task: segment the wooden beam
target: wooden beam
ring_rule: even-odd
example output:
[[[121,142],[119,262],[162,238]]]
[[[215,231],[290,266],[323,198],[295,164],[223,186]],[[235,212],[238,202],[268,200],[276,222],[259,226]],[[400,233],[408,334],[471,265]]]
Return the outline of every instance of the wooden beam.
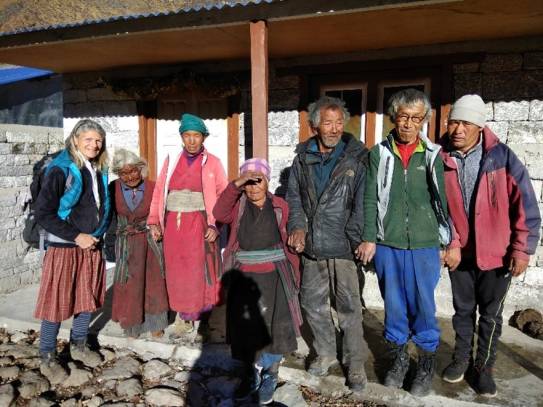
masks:
[[[303,110],[299,112],[299,142],[303,142],[309,139],[312,135],[311,128],[309,124],[309,119],[308,112],[304,110]]]
[[[228,148],[227,146],[228,156],[228,164],[227,175],[229,180],[231,181],[237,178],[239,173],[239,113],[233,113],[227,118]]]
[[[157,132],[157,101],[139,101],[137,105],[139,128],[139,138],[140,156],[146,160],[148,164],[148,178],[151,180],[156,180],[157,172],[157,156],[156,152]]]
[[[252,126],[253,148],[253,156],[268,159],[268,29],[265,21],[256,21],[250,23],[251,61],[251,84],[252,106]]]

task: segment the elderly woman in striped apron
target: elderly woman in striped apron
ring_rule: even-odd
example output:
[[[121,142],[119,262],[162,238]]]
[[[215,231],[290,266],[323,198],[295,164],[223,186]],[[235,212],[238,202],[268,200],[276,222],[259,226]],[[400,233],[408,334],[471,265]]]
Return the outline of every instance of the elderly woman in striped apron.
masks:
[[[195,339],[200,319],[205,321],[211,309],[218,303],[222,265],[218,242],[219,233],[212,211],[218,197],[227,185],[226,174],[219,159],[204,148],[204,141],[209,133],[204,121],[199,117],[189,114],[183,114],[179,130],[184,147],[182,152],[172,160],[167,156],[157,179],[148,220],[148,224],[155,239],[163,239],[166,279],[170,308],[179,314],[175,332],[170,337],[174,339],[182,337],[186,332],[193,330]]]
[[[283,355],[294,351],[297,347],[296,337],[302,322],[298,299],[300,277],[298,256],[287,248],[287,235],[286,226],[289,212],[287,204],[283,199],[268,192],[268,183],[270,176],[270,167],[265,159],[253,158],[245,162],[240,169],[241,176],[230,183],[220,197],[213,211],[217,220],[231,225],[231,234],[224,254],[225,278],[228,282],[227,317],[227,333],[233,357],[245,363],[247,373],[236,393],[237,398],[242,399],[253,393],[257,394],[261,405],[273,402],[273,394],[277,384],[278,367]]]
[[[146,332],[151,332],[152,337],[160,337],[168,324],[168,314],[169,308],[164,271],[162,248],[161,243],[155,241],[147,227],[147,219],[155,185],[153,181],[143,178],[147,173],[147,163],[135,154],[125,149],[120,149],[115,151],[112,163],[112,171],[120,177],[109,185],[115,215],[109,232],[115,235],[115,258],[116,264],[114,278],[112,310],[112,320],[118,322],[129,337],[135,338]]]
[[[104,129],[95,121],[84,119],[77,123],[66,140],[66,148],[46,167],[45,178],[36,202],[36,219],[45,232],[46,247],[39,293],[34,317],[41,320],[40,345],[41,370],[44,375],[63,381],[67,376],[62,374],[63,367],[59,364],[56,355],[56,342],[61,322],[74,316],[70,337],[70,352],[73,359],[78,360],[90,367],[97,367],[101,362],[101,356],[87,347],[87,336],[92,313],[103,305],[105,294],[105,266],[102,256],[102,238],[108,226],[109,221],[110,203],[108,191],[106,137]]]

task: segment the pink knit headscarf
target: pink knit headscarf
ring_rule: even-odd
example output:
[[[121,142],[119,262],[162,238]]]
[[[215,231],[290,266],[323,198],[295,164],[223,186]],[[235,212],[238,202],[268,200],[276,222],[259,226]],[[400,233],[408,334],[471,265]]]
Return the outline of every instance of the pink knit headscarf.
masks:
[[[260,172],[264,174],[269,181],[271,174],[271,169],[266,159],[260,158],[252,158],[247,160],[241,165],[240,170],[240,174],[242,174],[249,171]]]

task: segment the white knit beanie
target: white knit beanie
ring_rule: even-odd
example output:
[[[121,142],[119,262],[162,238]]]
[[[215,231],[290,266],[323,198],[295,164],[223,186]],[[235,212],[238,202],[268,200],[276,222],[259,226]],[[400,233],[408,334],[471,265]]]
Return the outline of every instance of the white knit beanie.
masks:
[[[458,120],[470,122],[480,127],[484,127],[486,122],[486,108],[482,99],[479,95],[472,94],[468,95],[464,95],[455,102],[450,112],[449,119],[452,120]]]

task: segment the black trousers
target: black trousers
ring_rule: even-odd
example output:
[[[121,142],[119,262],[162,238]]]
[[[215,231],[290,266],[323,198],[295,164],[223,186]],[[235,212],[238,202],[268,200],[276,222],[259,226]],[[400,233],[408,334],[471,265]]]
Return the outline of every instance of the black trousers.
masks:
[[[454,357],[460,360],[469,358],[473,355],[474,335],[477,322],[478,323],[478,338],[475,362],[477,366],[493,366],[496,359],[497,343],[502,331],[502,315],[505,299],[511,282],[512,274],[505,268],[483,271],[471,262],[460,265],[458,269],[449,273],[451,281],[455,313],[452,320],[454,329],[456,333],[456,339]],[[477,310],[480,316],[477,321]]]

